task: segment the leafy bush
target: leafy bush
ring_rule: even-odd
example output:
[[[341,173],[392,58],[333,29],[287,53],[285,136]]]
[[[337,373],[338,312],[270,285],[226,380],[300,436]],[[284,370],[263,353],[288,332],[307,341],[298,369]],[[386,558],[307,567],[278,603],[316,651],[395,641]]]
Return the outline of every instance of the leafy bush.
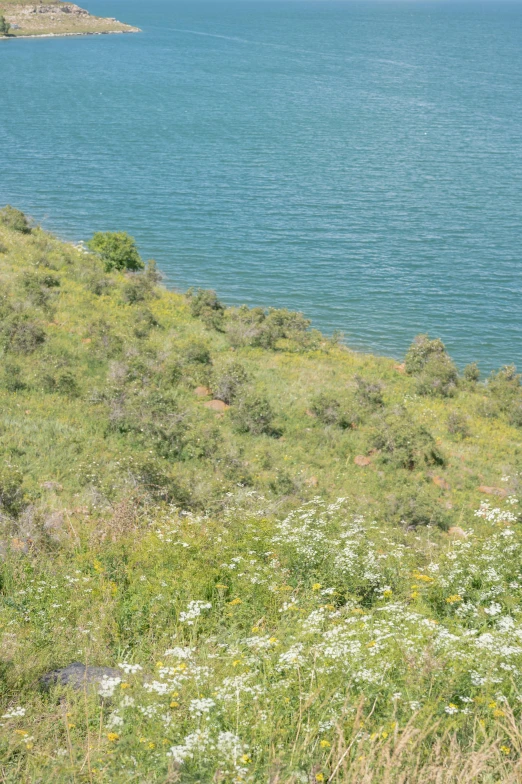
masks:
[[[22,371],[20,366],[14,363],[9,362],[5,362],[3,366],[3,377],[4,385],[8,392],[14,393],[22,390],[26,388],[26,385],[22,379],[21,375]]]
[[[24,314],[13,314],[4,320],[0,327],[0,340],[3,344],[5,349],[16,353],[29,354],[35,351],[45,341],[46,333],[40,324]]]
[[[420,335],[415,338],[406,355],[405,362],[406,373],[417,377],[417,392],[422,395],[436,395],[445,397],[453,395],[457,389],[458,377],[458,370],[447,353],[443,342],[439,339],[430,340],[428,335]]]
[[[8,252],[8,248],[4,243],[0,242],[0,254],[4,254]]]
[[[356,376],[355,379],[357,386],[357,391],[356,395],[360,403],[366,406],[373,408],[381,407],[384,405],[383,394],[383,388],[380,383],[370,382],[360,376]]]
[[[23,478],[21,471],[17,468],[8,464],[0,465],[0,512],[3,511],[10,515],[15,516],[20,513],[24,505]]]
[[[51,273],[38,274],[31,271],[25,273],[22,277],[22,285],[31,303],[37,307],[47,308],[50,302],[51,296],[51,290],[60,287],[60,279]]]
[[[375,428],[370,440],[371,446],[381,451],[382,459],[398,467],[406,468],[411,470],[417,466],[430,465],[444,465],[444,458],[431,434],[425,427],[416,425],[406,411],[402,410],[381,420],[380,424]]]
[[[0,14],[0,36],[8,36],[11,28],[11,26],[6,20],[4,16]]]
[[[497,373],[493,372],[489,378],[487,387],[492,397],[492,403],[498,407],[499,411],[507,415],[508,421],[515,426],[522,426],[522,395],[521,376],[517,372],[515,365],[511,365],[502,367]]]
[[[284,309],[277,309],[249,308],[245,305],[228,311],[227,335],[231,344],[236,347],[247,346],[260,347],[268,349],[275,349],[279,340],[286,339],[304,345],[305,340],[310,321],[304,318],[302,314]]]
[[[249,379],[248,373],[240,362],[231,362],[216,375],[213,385],[213,394],[215,399],[221,400],[229,405],[233,402]]]
[[[135,336],[139,338],[144,338],[148,337],[151,331],[155,328],[159,327],[159,322],[151,311],[147,308],[142,308],[135,313],[133,321],[134,325],[133,331]]]
[[[479,381],[480,377],[480,369],[476,363],[472,363],[467,365],[464,369],[463,374],[464,380],[470,383],[475,383]]]
[[[0,222],[8,228],[23,234],[28,234],[32,232],[28,221],[23,212],[9,205],[0,210]]]
[[[320,393],[311,401],[311,410],[320,421],[326,425],[334,425],[345,429],[351,426],[355,420],[355,416],[349,416],[343,409],[340,402],[333,396],[327,393]]]
[[[457,412],[451,412],[447,419],[447,427],[450,434],[463,439],[469,437],[470,433],[467,418],[463,415]]]
[[[249,433],[253,435],[259,435],[264,434],[273,435],[275,431],[273,423],[274,415],[272,408],[268,400],[264,397],[255,393],[248,393],[239,398],[236,405],[231,410],[231,415],[234,426],[240,432]]]
[[[224,322],[225,307],[219,300],[215,291],[211,290],[207,290],[199,288],[196,292],[191,288],[187,293],[189,300],[191,313],[193,317],[200,318],[207,327],[222,331]]]
[[[429,525],[436,526],[446,531],[449,526],[448,517],[437,496],[436,492],[426,487],[421,486],[414,489],[406,487],[388,500],[388,518],[398,524],[402,524],[414,528]]]
[[[125,232],[96,232],[87,244],[88,248],[95,253],[100,256],[105,263],[105,267],[107,271],[113,270],[126,271],[137,271],[142,270],[145,266],[139,253],[134,239]]]
[[[207,345],[200,341],[190,341],[184,348],[182,354],[185,363],[190,364],[211,365],[212,363],[211,353]]]

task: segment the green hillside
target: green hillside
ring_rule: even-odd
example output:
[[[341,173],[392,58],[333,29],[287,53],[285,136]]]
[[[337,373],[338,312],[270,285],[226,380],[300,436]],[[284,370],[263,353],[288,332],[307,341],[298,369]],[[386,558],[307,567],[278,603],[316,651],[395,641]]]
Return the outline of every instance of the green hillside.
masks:
[[[520,496],[522,479],[522,390],[515,368],[504,368],[483,382],[473,364],[459,374],[440,341],[417,337],[404,362],[358,354],[315,331],[301,314],[275,309],[226,308],[212,292],[171,293],[162,287],[154,263],[144,265],[127,235],[96,235],[89,249],[61,242],[9,207],[0,213],[0,696],[1,770],[4,782],[469,782],[520,781],[520,711],[522,658]],[[121,668],[121,681],[95,690],[41,689],[41,675],[75,661]]]

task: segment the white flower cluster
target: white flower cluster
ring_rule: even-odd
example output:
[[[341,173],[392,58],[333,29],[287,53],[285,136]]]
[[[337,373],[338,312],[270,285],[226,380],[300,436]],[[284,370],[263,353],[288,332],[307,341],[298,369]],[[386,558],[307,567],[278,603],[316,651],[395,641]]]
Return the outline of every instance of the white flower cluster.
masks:
[[[5,719],[20,718],[25,716],[26,712],[25,708],[19,706],[19,707],[14,708],[2,715],[2,718]]]
[[[188,603],[187,610],[180,613],[179,618],[180,622],[185,623],[188,625],[193,625],[195,620],[200,617],[203,612],[212,608],[212,603],[198,600],[193,600]]]
[[[117,677],[110,677],[104,676],[101,681],[98,691],[98,694],[104,698],[111,698],[114,694],[117,687],[121,682],[121,678]]]

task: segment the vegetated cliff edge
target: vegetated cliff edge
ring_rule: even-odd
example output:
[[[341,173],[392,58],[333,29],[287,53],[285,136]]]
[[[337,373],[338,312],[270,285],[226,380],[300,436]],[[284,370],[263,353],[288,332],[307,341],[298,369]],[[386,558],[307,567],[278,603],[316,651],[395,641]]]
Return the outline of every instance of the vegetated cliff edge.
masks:
[[[225,307],[212,291],[179,294],[161,288],[154,264],[145,266],[132,239],[123,233],[96,235],[87,247],[67,244],[31,224],[19,210],[0,209],[0,751],[3,782],[170,782],[385,784],[520,782],[522,696],[522,387],[515,369],[507,366],[483,383],[474,364],[460,375],[440,341],[418,336],[400,366],[392,359],[357,354],[318,333],[302,315],[284,310]],[[112,668],[98,688],[52,686],[56,668],[83,673],[76,662]]]
[[[10,27],[7,37],[41,37],[79,35],[127,33],[140,32],[139,28],[122,23],[113,18],[105,18],[93,16],[89,12],[75,4],[52,0],[45,2],[12,2],[12,0],[0,0],[0,15],[4,16],[6,21]]]

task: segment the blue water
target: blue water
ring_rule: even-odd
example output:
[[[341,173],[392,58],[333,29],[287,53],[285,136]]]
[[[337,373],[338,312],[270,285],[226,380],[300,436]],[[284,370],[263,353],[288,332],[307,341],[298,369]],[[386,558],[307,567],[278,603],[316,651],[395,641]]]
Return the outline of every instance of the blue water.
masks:
[[[226,302],[287,306],[304,311],[323,331],[342,330],[351,346],[400,357],[415,334],[424,330],[442,337],[460,364],[476,360],[485,371],[512,361],[522,363],[522,4],[513,2],[313,2],[263,1],[87,0],[82,4],[96,14],[114,16],[143,28],[142,35],[0,42],[0,203],[12,202],[66,238],[80,239],[99,229],[124,229],[136,236],[144,256],[156,258],[170,285],[180,288],[196,285],[215,288]]]

